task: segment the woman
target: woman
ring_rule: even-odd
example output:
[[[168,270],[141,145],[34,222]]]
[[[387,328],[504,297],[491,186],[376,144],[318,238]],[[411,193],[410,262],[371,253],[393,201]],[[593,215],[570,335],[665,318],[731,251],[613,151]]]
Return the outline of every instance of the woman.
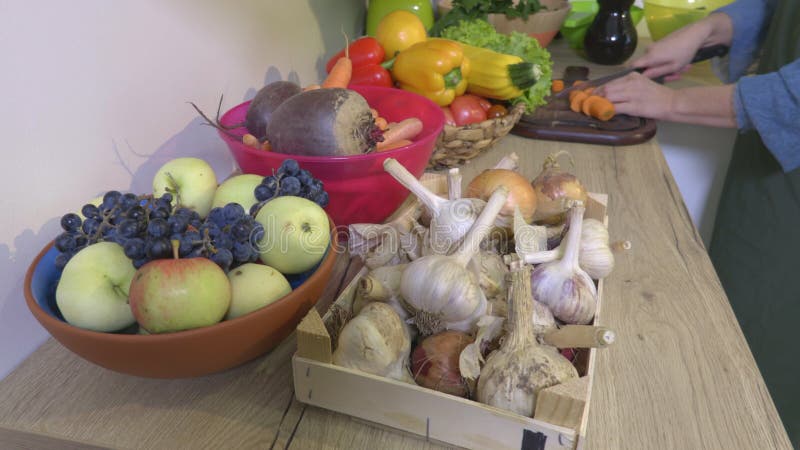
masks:
[[[657,119],[739,129],[719,206],[709,253],[793,444],[800,448],[800,384],[797,380],[800,369],[797,346],[800,342],[795,331],[800,323],[800,151],[800,2],[796,0],[739,0],[656,42],[631,65],[646,68],[642,75],[634,73],[601,87],[598,91],[614,102],[617,112]],[[716,44],[730,45],[727,73],[732,83],[721,86],[674,89],[652,82],[650,78],[683,72],[697,49]],[[757,63],[755,76],[743,76],[753,62]]]

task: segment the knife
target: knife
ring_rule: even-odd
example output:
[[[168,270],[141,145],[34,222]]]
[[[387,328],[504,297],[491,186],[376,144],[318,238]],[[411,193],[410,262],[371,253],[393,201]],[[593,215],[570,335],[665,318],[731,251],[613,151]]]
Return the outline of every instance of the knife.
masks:
[[[561,98],[569,94],[570,91],[577,89],[586,89],[590,87],[597,87],[615,79],[620,78],[633,72],[637,72],[641,73],[647,68],[630,68],[605,76],[586,81],[563,90],[556,94],[554,98]],[[700,48],[690,62],[690,64],[700,62],[715,57],[721,57],[728,53],[729,48],[725,45],[721,44]],[[656,82],[661,82],[657,78]]]

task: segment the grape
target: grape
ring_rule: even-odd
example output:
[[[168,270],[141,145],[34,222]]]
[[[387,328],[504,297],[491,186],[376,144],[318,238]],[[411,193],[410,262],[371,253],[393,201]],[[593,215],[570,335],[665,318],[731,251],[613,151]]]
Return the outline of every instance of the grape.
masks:
[[[100,223],[97,219],[93,218],[87,218],[82,225],[82,229],[85,234],[90,235],[96,233],[99,227]]]
[[[136,259],[132,261],[134,267],[138,269],[148,262],[150,261],[146,258],[139,258],[141,259]]]
[[[259,202],[267,200],[272,198],[275,194],[274,189],[264,184],[259,184],[254,190],[254,196]]]
[[[329,201],[329,196],[327,192],[323,191],[322,191],[314,197],[313,201],[319,205],[320,207],[324,208],[328,205]]]
[[[183,233],[187,228],[190,220],[188,216],[184,215],[174,214],[167,219],[167,224],[169,225],[171,233]]]
[[[81,210],[81,214],[88,219],[95,218],[99,218],[100,214],[99,210],[96,205],[90,204],[85,204]]]
[[[234,241],[230,235],[226,233],[221,233],[213,239],[213,245],[219,249],[221,248],[230,249],[233,247]]]
[[[264,230],[263,225],[259,224],[261,223],[255,223],[251,232],[251,241],[252,243],[256,243],[262,240],[264,236]]]
[[[199,230],[202,236],[206,236],[206,232],[211,239],[215,238],[221,233],[221,229],[213,222],[206,221],[200,226]]]
[[[235,242],[232,251],[233,257],[236,262],[246,262],[250,260],[251,254],[252,249],[249,243],[243,242]]]
[[[123,194],[119,202],[119,203],[123,210],[127,211],[128,210],[139,205],[139,200],[135,194],[129,193],[125,193],[127,194]]]
[[[142,207],[137,205],[137,206],[132,207],[126,211],[125,216],[131,219],[144,219],[146,216],[146,210]]]
[[[147,234],[153,237],[158,238],[165,236],[169,233],[170,228],[166,220],[158,218],[150,221],[147,227]]]
[[[145,241],[140,238],[132,238],[127,240],[123,246],[123,249],[126,256],[132,260],[141,259],[145,257]]]
[[[295,176],[289,176],[281,180],[280,189],[280,194],[282,195],[295,196],[299,194],[301,190],[301,183]]]
[[[279,171],[281,171],[285,174],[289,176],[293,176],[297,175],[300,170],[299,165],[297,161],[293,159],[285,159],[280,166]]]
[[[69,253],[61,253],[56,256],[55,261],[56,262],[54,262],[57,269],[61,270],[65,267],[71,256]]]
[[[298,180],[302,183],[301,184],[305,186],[309,184],[314,179],[310,172],[308,170],[302,169],[304,170],[300,170],[299,174],[297,176]]]
[[[77,231],[80,227],[82,223],[82,219],[77,214],[73,213],[69,213],[62,216],[60,223],[63,231]]]
[[[171,243],[167,238],[163,237],[158,237],[146,243],[145,247],[145,251],[146,255],[150,260],[164,258],[169,258],[171,255]]]
[[[236,203],[229,203],[223,207],[223,215],[226,223],[234,223],[245,215],[245,210],[240,204]]]
[[[230,267],[233,261],[233,256],[230,250],[222,248],[211,254],[210,259],[224,270],[227,271]]]
[[[161,206],[157,206],[156,208],[150,211],[149,216],[150,219],[166,219],[170,216],[170,212],[169,208]]]
[[[171,193],[167,192],[166,191],[160,198],[160,200],[162,200],[170,204],[171,204],[172,200],[173,200],[173,196]]]
[[[126,218],[120,222],[117,228],[119,235],[126,238],[132,238],[139,234],[139,222],[134,219]]]
[[[261,184],[271,188],[274,190],[277,189],[278,185],[278,181],[276,177],[274,176],[267,176],[262,180]]]
[[[206,220],[214,224],[219,227],[223,227],[225,224],[225,216],[224,211],[222,207],[215,207],[210,211]]]
[[[171,239],[179,241],[179,255],[184,257],[190,253],[194,248],[194,240],[189,236],[185,234],[183,235],[176,234],[171,237]]]
[[[63,253],[71,251],[76,249],[77,245],[75,235],[69,232],[64,232],[57,236],[55,240],[54,245],[58,251]]]
[[[236,241],[242,241],[247,240],[250,234],[252,227],[246,220],[240,220],[235,224],[231,227],[230,232],[233,237]]]

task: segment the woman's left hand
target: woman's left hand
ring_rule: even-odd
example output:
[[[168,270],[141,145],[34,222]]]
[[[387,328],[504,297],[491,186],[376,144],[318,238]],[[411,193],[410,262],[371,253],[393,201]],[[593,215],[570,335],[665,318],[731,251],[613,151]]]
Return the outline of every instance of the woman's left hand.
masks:
[[[667,119],[672,109],[674,90],[658,83],[637,72],[633,72],[623,77],[598,87],[595,92],[600,95],[605,97],[614,104],[616,113],[655,119]]]

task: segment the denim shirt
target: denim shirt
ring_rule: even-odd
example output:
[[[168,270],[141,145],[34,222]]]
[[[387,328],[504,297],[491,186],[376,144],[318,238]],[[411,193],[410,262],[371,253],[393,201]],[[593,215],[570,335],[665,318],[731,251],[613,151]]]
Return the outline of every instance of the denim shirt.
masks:
[[[766,35],[777,0],[738,0],[715,11],[727,14],[731,18],[733,25],[733,37],[728,60],[729,80],[738,80],[734,92],[734,105],[738,127],[740,131],[755,129],[766,146],[786,173],[800,167],[800,59],[785,65],[775,72],[750,76],[744,76],[747,69],[758,56],[760,47]]]

